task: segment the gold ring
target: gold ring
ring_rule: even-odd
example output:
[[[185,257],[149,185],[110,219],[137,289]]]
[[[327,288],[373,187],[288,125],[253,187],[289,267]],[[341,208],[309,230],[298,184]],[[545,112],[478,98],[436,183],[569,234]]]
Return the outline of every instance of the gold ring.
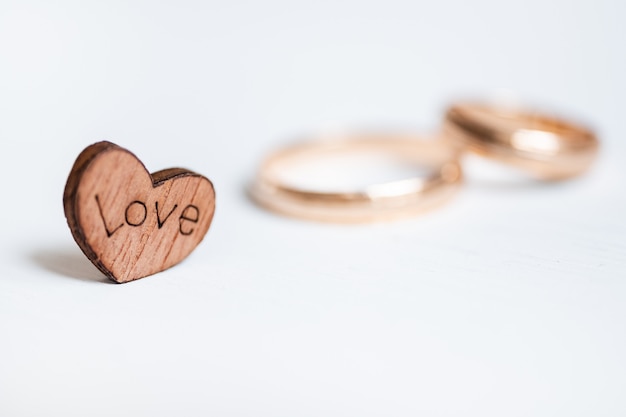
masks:
[[[462,103],[451,106],[446,113],[443,128],[444,136],[478,154],[514,165],[541,179],[554,180],[564,179],[578,175],[585,171],[594,161],[598,148],[598,141],[594,133],[586,127],[558,118],[535,112],[474,103]]]
[[[282,149],[272,154],[264,160],[250,189],[250,195],[261,206],[284,215],[320,221],[346,223],[359,223],[407,217],[436,207],[448,200],[458,188],[463,178],[457,150],[442,140],[427,139],[410,135],[370,135],[329,138],[297,144]],[[390,156],[416,169],[421,169],[420,174],[399,180],[376,182],[360,187],[337,190],[320,190],[295,184],[289,179],[298,168],[307,163],[323,161],[325,157],[359,155]]]

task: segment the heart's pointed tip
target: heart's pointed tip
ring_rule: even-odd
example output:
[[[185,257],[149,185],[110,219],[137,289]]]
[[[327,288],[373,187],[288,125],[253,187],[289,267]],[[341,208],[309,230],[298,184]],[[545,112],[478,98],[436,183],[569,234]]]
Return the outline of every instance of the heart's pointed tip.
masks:
[[[111,274],[106,276],[114,283],[119,284],[123,284],[140,280],[144,278],[150,277],[158,274],[164,270],[160,270],[162,271],[157,271],[152,273],[144,274],[123,274],[123,276],[117,277]]]

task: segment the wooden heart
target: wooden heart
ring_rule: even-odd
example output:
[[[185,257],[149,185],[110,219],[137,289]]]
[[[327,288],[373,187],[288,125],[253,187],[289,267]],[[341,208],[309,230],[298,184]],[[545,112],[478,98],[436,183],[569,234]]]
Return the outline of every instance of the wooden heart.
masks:
[[[179,168],[167,169],[150,174],[140,160],[129,151],[109,142],[99,142],[88,147],[79,155],[69,175],[63,198],[66,219],[75,240],[85,254],[97,268],[114,281],[121,283],[141,278],[164,270],[178,263],[190,254],[203,238],[210,226],[215,211],[215,193],[212,183],[206,178],[193,172]]]

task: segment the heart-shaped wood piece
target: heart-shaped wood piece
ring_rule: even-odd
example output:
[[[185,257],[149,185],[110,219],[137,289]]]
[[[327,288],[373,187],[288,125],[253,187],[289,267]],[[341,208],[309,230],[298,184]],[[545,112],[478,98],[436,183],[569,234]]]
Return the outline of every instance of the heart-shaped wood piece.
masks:
[[[109,142],[99,142],[88,147],[79,155],[69,175],[63,198],[66,218],[74,238],[84,253],[98,269],[114,281],[121,283],[141,278],[164,270],[180,262],[191,253],[204,237],[210,226],[215,211],[215,193],[212,183],[206,178],[193,172],[179,168],[167,169],[150,174],[138,158],[129,151]]]

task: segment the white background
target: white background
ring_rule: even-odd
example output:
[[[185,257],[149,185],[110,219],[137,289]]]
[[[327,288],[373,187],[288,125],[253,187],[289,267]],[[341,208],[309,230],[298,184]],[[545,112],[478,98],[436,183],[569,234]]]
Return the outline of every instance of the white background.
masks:
[[[2,180],[0,211],[0,416],[625,416],[626,412],[626,208],[625,187],[626,10],[620,1],[304,1],[100,1],[1,1],[0,6],[0,169]],[[377,127],[422,131],[436,130],[445,105],[456,97],[480,97],[511,90],[527,101],[551,107],[596,126],[604,145],[597,164],[588,175],[570,182],[549,185],[502,175],[480,160],[469,161],[467,186],[451,205],[429,215],[395,223],[357,226],[322,225],[283,218],[260,210],[246,199],[244,190],[262,154],[297,137],[320,131]],[[214,180],[218,206],[213,226],[199,248],[179,266],[152,277],[123,285],[110,284],[82,255],[66,227],[61,201],[64,184],[74,159],[85,146],[105,138],[134,151],[151,170],[184,165]]]

